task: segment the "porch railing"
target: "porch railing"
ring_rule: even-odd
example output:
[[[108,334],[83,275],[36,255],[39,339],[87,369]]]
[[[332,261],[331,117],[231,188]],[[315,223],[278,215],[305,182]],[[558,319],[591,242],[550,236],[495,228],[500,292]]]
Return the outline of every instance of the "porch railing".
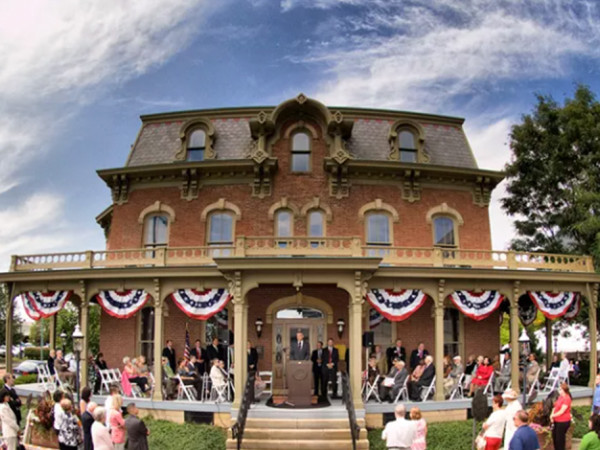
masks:
[[[342,390],[342,401],[346,408],[348,413],[349,425],[351,434],[352,442],[352,446],[353,450],[356,450],[356,444],[359,438],[360,432],[360,427],[357,422],[355,409],[353,403],[352,394],[350,386],[349,377],[347,372],[341,372]]]
[[[255,376],[256,372],[250,372],[248,375],[236,422],[231,428],[232,432],[232,438],[237,441],[237,449],[240,450],[241,448],[244,435],[246,420],[250,406],[254,399],[254,392]]]
[[[12,256],[11,271],[28,271],[49,270],[174,266],[213,265],[216,257],[382,257],[382,265],[397,266],[474,268],[582,272],[594,272],[593,260],[589,256],[510,251],[477,250],[454,248],[420,247],[401,247],[377,245],[364,245],[359,237],[238,237],[235,242],[229,245],[186,247],[171,247],[56,253]]]

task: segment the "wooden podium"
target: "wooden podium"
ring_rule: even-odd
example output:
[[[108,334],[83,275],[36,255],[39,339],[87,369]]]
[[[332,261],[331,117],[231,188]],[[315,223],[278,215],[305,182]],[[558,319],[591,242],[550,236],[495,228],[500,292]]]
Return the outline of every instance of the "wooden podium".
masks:
[[[287,381],[288,395],[287,402],[292,404],[297,407],[307,407],[311,405],[312,392],[311,388],[312,376],[312,361],[294,361],[290,360],[287,364],[287,373],[286,377]]]

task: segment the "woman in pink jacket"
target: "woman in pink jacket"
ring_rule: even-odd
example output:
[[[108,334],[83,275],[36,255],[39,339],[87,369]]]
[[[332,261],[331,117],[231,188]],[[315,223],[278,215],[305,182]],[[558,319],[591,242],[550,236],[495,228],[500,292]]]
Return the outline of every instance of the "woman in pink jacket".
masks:
[[[110,412],[109,420],[111,432],[111,437],[115,450],[125,450],[125,445],[126,432],[125,423],[121,412],[122,402],[122,397],[119,395],[114,395],[112,409]]]

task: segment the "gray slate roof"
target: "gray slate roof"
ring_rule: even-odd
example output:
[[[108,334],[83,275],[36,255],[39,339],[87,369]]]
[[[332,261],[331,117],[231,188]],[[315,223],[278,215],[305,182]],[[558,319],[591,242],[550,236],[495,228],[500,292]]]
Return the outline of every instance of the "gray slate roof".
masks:
[[[477,164],[472,153],[462,127],[451,124],[437,124],[421,121],[425,136],[425,151],[430,157],[430,164],[464,168],[477,168]],[[143,124],[139,137],[131,152],[127,166],[140,166],[175,162],[175,155],[181,148],[179,134],[183,121],[177,121]],[[368,160],[388,160],[389,150],[388,136],[393,120],[352,117],[344,116],[354,120],[352,135],[346,145],[353,158]],[[211,119],[215,129],[214,148],[218,159],[245,159],[252,148],[253,141],[250,132],[249,123],[250,117],[220,118]]]

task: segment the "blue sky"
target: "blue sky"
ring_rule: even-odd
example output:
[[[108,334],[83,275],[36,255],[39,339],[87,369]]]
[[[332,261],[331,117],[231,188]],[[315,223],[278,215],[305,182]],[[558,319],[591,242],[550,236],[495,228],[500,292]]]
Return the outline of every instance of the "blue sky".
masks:
[[[571,94],[576,83],[585,83],[600,93],[598,66],[600,55],[600,5],[594,1],[540,0],[361,0],[199,0],[77,1],[8,0],[0,3],[0,137],[0,270],[7,270],[11,254],[104,248],[104,237],[93,218],[111,203],[109,192],[94,170],[122,166],[140,125],[139,114],[226,106],[275,105],[302,92],[329,105],[377,107],[461,116],[480,167],[500,170],[509,158],[507,135],[512,124],[535,103],[534,93],[552,94],[558,101]],[[494,248],[505,248],[512,234],[510,223],[498,207],[503,187],[499,187],[491,208]]]

